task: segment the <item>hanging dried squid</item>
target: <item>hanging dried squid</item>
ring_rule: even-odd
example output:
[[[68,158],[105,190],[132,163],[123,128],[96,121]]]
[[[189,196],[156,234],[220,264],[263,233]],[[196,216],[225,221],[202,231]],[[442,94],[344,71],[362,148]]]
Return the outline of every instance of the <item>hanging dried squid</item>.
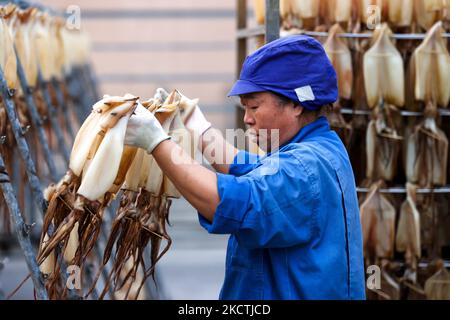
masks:
[[[292,10],[294,14],[302,21],[302,29],[310,30],[314,30],[318,22],[320,5],[320,0],[292,0]]]
[[[444,132],[438,128],[435,119],[438,112],[430,102],[426,108],[424,120],[413,129],[407,139],[406,152],[406,175],[409,182],[417,184],[422,187],[428,187],[443,186],[446,184],[447,174],[448,140]]]
[[[414,96],[417,101],[421,101],[425,103],[431,102],[436,106],[444,108],[448,106],[450,99],[450,56],[446,46],[446,42],[442,36],[442,23],[438,22],[430,29],[421,45],[417,47],[412,56],[410,63],[410,74],[414,90]]]
[[[420,215],[416,205],[417,200],[416,197],[416,192],[417,186],[407,183],[406,187],[407,193],[407,197],[401,206],[396,236],[396,248],[398,252],[404,253],[405,261],[408,269],[404,274],[415,284],[417,280],[417,265],[421,255],[421,236]]]
[[[5,6],[0,8],[0,13],[2,17],[0,20],[0,42],[2,50],[0,50],[0,64],[9,88],[10,89],[15,89],[18,87],[17,64],[17,60],[14,48],[13,42],[14,36],[10,27],[11,21],[14,17],[14,11],[16,10],[16,6],[12,4],[9,4]]]
[[[135,108],[138,97],[127,94],[123,97],[116,97],[106,96],[92,107],[92,112],[82,125],[75,139],[70,158],[69,170],[57,185],[50,185],[44,194],[49,204],[44,219],[40,248],[37,259],[43,273],[50,277],[54,274],[54,262],[62,254],[67,263],[81,266],[94,245],[99,233],[104,210],[119,190],[125,178],[126,173],[133,160],[137,149],[124,145],[124,138],[128,120]]]
[[[54,74],[55,56],[54,51],[49,49],[53,48],[51,36],[51,32],[52,18],[48,13],[44,12],[39,12],[37,16],[37,20],[35,25],[33,34],[34,36],[34,43],[36,50],[36,55],[38,63],[43,80],[47,82],[51,80],[52,75]]]
[[[370,182],[380,179],[387,181],[392,181],[397,173],[397,161],[401,148],[401,144],[403,137],[399,136],[395,127],[392,122],[392,118],[391,113],[395,112],[395,108],[387,104],[383,109],[377,107],[372,114],[373,118],[369,123],[366,135],[366,150],[367,160],[366,175]]]
[[[13,46],[20,48],[21,52],[25,52],[24,44],[25,40],[21,35],[22,26],[27,25],[34,11],[33,9],[22,10],[12,3],[0,8],[0,45],[1,49],[0,58],[0,63],[8,89],[12,95],[13,104],[16,115],[23,130],[26,132],[30,129],[31,119],[19,82],[17,71],[17,60],[18,56]],[[8,120],[6,114],[5,106],[2,102],[0,105],[0,118],[1,136],[4,137],[4,146],[0,147],[8,172],[13,173],[12,163],[14,160],[14,151],[16,147],[16,141],[12,130],[12,126]],[[24,137],[29,141],[31,152],[35,154],[35,160],[38,154],[38,143],[36,135],[30,134]],[[24,211],[26,202],[25,195],[25,183],[19,183],[18,198],[20,208]],[[19,172],[21,179],[26,179],[26,170],[23,162],[19,162]],[[19,41],[18,38],[23,39],[24,41]],[[36,171],[39,172],[39,164]],[[28,49],[27,53],[29,56],[30,52]],[[4,97],[0,97],[1,102]],[[31,127],[32,131],[35,128]]]
[[[392,258],[394,252],[395,228],[395,221],[396,213],[395,209],[387,197],[380,193],[382,182],[376,182],[370,186],[369,192],[365,200],[360,207],[360,212],[363,236],[364,254],[367,261],[373,262],[377,262],[381,259],[388,259]]]
[[[439,260],[437,263],[437,267],[438,271],[425,282],[425,292],[428,300],[450,300],[450,272],[446,269],[443,261]]]
[[[414,13],[414,0],[388,0],[388,8],[389,22],[392,26],[397,27],[410,27],[413,21]]]
[[[38,68],[37,61],[35,57],[35,49],[34,42],[32,38],[32,30],[37,22],[36,17],[38,10],[31,7],[26,10],[17,10],[17,25],[15,35],[15,41],[14,39],[18,57],[20,60],[24,71],[27,84],[31,87],[35,87],[37,80],[37,72]]]
[[[38,73],[38,67],[35,55],[36,51],[32,31],[36,23],[36,16],[39,11],[35,8],[31,7],[24,10],[17,8],[14,13],[16,17],[14,23],[12,24],[14,37],[14,43],[17,57],[21,63],[25,78],[28,87],[33,88],[36,86]],[[18,86],[14,99],[22,127],[31,125],[31,115],[26,104],[25,92],[22,91],[22,86]],[[28,135],[29,139],[36,139],[36,141],[29,143],[31,149],[35,149],[36,155],[36,165],[38,171],[40,169],[42,162],[37,161],[37,158],[40,154],[40,150],[35,147],[39,145],[39,143],[37,135],[31,134]],[[33,126],[31,130],[35,129]]]
[[[163,173],[154,158],[143,150],[138,151],[129,169],[122,189],[123,193],[117,214],[113,222],[111,232],[104,252],[103,267],[113,255],[113,266],[109,276],[116,291],[123,292],[125,300],[129,298],[130,290],[138,282],[138,288],[132,296],[138,297],[142,286],[148,277],[154,274],[156,264],[171,246],[171,240],[166,229],[171,202],[171,198],[177,198],[181,196],[172,183]],[[137,106],[136,113],[141,112],[144,107],[153,112],[163,128],[184,151],[190,154],[196,146],[191,138],[190,134],[183,124],[183,117],[188,117],[198,102],[198,100],[191,100],[183,96],[178,91],[173,91],[163,103],[156,97]],[[151,247],[151,265],[147,267],[143,252],[149,243]],[[167,242],[165,247],[161,252],[160,247],[163,240]],[[108,285],[103,290],[101,298],[107,293]],[[140,269],[143,273],[143,277],[139,278]]]
[[[338,81],[339,97],[348,100],[350,100],[352,96],[353,78],[353,70],[351,53],[345,40],[338,37],[339,34],[344,32],[338,23],[336,24],[330,29],[328,38],[324,45],[324,48],[337,73]]]
[[[392,32],[386,24],[384,24],[374,32],[374,45],[364,54],[364,66],[365,90],[369,107],[372,108],[380,104],[381,101],[400,107],[404,106],[405,98],[404,70],[402,56],[391,41],[390,37]]]
[[[17,89],[18,82],[17,77],[17,68],[16,55],[14,49],[14,44],[11,30],[7,22],[7,20],[11,18],[16,8],[14,5],[10,4],[0,8],[0,61],[0,66],[7,84],[9,90],[13,91]],[[0,97],[0,137],[3,141],[0,144],[0,150],[5,162],[7,172],[13,172],[12,164],[13,162],[13,148],[15,145],[15,140],[10,123],[9,123],[5,107],[2,101],[4,97]],[[9,231],[9,215],[6,210],[2,215],[4,219],[6,231]],[[3,196],[0,195],[1,201],[3,201]],[[6,208],[6,205],[2,205],[1,208]]]
[[[285,29],[290,29],[293,25],[294,21],[293,20],[295,12],[294,11],[295,0],[280,0],[279,5],[281,24]],[[266,11],[265,4],[265,0],[253,0],[253,5],[257,24],[261,25],[265,23],[265,17]],[[318,1],[314,0],[312,1]]]
[[[383,22],[387,20],[388,12],[388,0],[357,0],[355,5],[358,10],[358,16],[359,22],[366,26],[367,29],[372,29],[379,23]]]
[[[324,20],[327,25],[338,23],[344,28],[348,30],[351,25],[352,21],[353,5],[353,0],[331,0],[325,1],[321,0],[320,3],[320,13],[322,20]]]
[[[343,32],[343,31],[339,24],[335,24],[331,29],[327,40],[324,45],[324,48],[337,73],[339,96],[340,100],[333,106],[333,110],[327,115],[330,122],[330,126],[337,132],[346,146],[349,146],[352,133],[352,127],[346,122],[341,113],[341,100],[348,101],[352,98],[353,78],[352,56],[346,42],[338,37],[338,34]]]
[[[435,23],[442,19],[444,11],[444,0],[414,0],[414,8],[416,20],[419,26],[426,31],[430,29]]]
[[[50,69],[52,68],[54,57],[52,50],[49,50],[50,46],[50,34],[49,32],[51,16],[45,12],[39,11],[35,14],[33,27],[30,31],[30,37],[33,43],[29,45],[34,49],[33,57],[37,66],[36,72],[40,72],[43,81],[47,82],[50,81],[52,72]],[[49,116],[49,107],[45,101],[41,90],[33,90],[33,97],[36,103],[36,106],[42,119],[47,119]],[[53,130],[49,121],[47,121],[43,124],[46,131],[50,146],[53,150],[57,149],[57,141],[54,130]],[[30,87],[35,87],[38,85],[37,79],[29,83]]]
[[[255,12],[256,22],[261,25],[265,23],[265,0],[253,0],[254,12]]]
[[[24,48],[21,41],[17,41],[17,36],[20,29],[21,20],[29,20],[29,10],[23,11],[13,4],[9,4],[3,8],[3,19],[5,22],[5,31],[10,35],[5,37],[5,45],[10,47],[9,48],[5,48],[6,54],[9,60],[4,70],[5,76],[9,89],[14,93],[13,98],[17,115],[22,128],[24,128],[30,125],[30,117],[28,110],[24,101],[22,92],[19,82],[17,72],[17,54],[13,46],[19,45],[18,49],[21,49],[21,53],[29,54],[29,52],[24,52]],[[22,54],[22,58],[27,58]]]
[[[114,300],[146,300],[146,295],[144,290],[140,290],[141,284],[144,280],[144,273],[142,269],[143,268],[139,268],[136,273],[135,280],[129,277],[121,289],[114,292]],[[133,269],[134,265],[134,258],[132,255],[127,261],[121,272],[120,277],[122,281],[127,277],[128,273]]]

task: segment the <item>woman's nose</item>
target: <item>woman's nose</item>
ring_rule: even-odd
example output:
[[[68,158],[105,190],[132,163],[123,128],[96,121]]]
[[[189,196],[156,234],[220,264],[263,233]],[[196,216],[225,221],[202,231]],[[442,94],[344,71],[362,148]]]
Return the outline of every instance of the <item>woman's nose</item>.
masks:
[[[255,121],[254,122],[254,118],[250,115],[248,111],[246,109],[244,116],[244,123],[248,125],[253,125]]]

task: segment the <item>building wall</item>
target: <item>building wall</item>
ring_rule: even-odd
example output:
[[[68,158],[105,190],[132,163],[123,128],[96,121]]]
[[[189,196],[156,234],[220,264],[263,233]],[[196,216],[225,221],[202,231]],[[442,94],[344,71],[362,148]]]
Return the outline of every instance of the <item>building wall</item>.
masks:
[[[178,89],[188,97],[200,99],[200,105],[213,125],[221,129],[235,127],[235,109],[231,98],[226,98],[226,94],[232,85],[235,77],[235,13],[236,0],[217,1],[205,0],[129,0],[125,1],[113,0],[44,0],[40,3],[59,10],[64,10],[70,5],[78,5],[81,9],[81,26],[89,33],[92,43],[92,61],[101,86],[99,92],[114,95],[121,95],[130,92],[146,99],[152,96],[155,89],[160,86],[170,89]]]

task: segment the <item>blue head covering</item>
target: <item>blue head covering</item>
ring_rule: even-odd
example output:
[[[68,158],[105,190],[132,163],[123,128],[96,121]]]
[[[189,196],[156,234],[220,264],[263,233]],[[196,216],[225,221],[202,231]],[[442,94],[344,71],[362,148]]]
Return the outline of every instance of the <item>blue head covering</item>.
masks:
[[[247,57],[243,65],[239,81],[238,79],[227,96],[234,96],[257,92],[272,91],[288,98],[309,110],[315,110],[325,105],[336,102],[338,95],[338,86],[336,73],[322,45],[316,39],[303,35],[293,35],[276,40],[265,45]]]

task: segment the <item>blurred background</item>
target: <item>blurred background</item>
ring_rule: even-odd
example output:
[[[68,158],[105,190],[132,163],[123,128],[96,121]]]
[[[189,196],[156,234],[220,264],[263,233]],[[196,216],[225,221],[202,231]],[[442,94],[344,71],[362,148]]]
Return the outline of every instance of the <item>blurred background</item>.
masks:
[[[208,118],[218,129],[234,128],[234,108],[229,106],[231,102],[226,96],[235,77],[235,34],[236,16],[235,9],[236,1],[182,0],[176,1],[154,0],[134,0],[126,1],[116,0],[84,1],[64,0],[44,0],[42,4],[63,11],[71,5],[78,5],[81,10],[81,26],[89,35],[91,40],[92,60],[99,81],[101,94],[122,95],[129,92],[146,99],[152,97],[156,88],[163,87],[168,90],[177,89],[190,98],[199,98],[202,110],[207,114]]]
[[[450,64],[443,63],[436,67],[436,61],[450,61],[450,0],[272,0],[232,0],[222,1],[200,0],[108,0],[91,1],[59,0],[41,0],[41,4],[60,13],[72,14],[74,8],[81,12],[81,27],[90,37],[89,59],[98,85],[98,96],[133,94],[144,100],[151,98],[159,86],[169,91],[177,89],[191,99],[198,98],[203,111],[215,127],[221,130],[242,127],[243,110],[237,108],[236,100],[226,97],[245,56],[263,43],[283,36],[302,33],[315,37],[322,43],[338,74],[339,99],[327,115],[331,126],[340,136],[347,148],[355,176],[365,238],[377,230],[377,238],[367,242],[365,250],[366,266],[380,265],[383,290],[368,290],[368,299],[450,299],[450,195],[448,154],[450,81],[438,81],[435,73],[450,75]],[[173,241],[172,247],[157,265],[156,274],[157,286],[153,285],[150,298],[169,299],[217,299],[223,281],[227,236],[210,235],[200,227],[196,211],[184,200],[174,200],[170,213],[168,232]],[[5,219],[0,219],[0,299],[8,295],[29,274],[22,251],[18,248],[16,233],[1,233]],[[40,219],[36,215],[25,172],[15,144],[10,148],[3,132],[0,136],[0,150],[3,157],[9,154],[9,164],[16,169],[10,176],[21,202],[24,219],[27,223],[38,221],[34,231],[40,233]],[[76,65],[65,79],[68,87],[79,80],[82,94],[71,95],[72,106],[84,106],[89,113],[93,96],[83,66]],[[35,157],[43,190],[49,185],[51,173],[37,151]],[[33,299],[33,284],[29,279],[12,299]],[[56,162],[65,170],[67,163],[62,157],[63,151],[54,140],[50,144]],[[382,93],[377,84],[389,82],[375,78],[374,73],[402,86],[388,86],[394,92]],[[378,73],[380,66],[392,57],[397,57],[396,74],[390,67]],[[41,143],[34,133],[25,136],[33,153]],[[429,63],[413,64],[413,56],[430,53]],[[373,69],[366,69],[366,57],[383,57]],[[425,87],[429,93],[420,97],[415,83],[434,83]],[[436,170],[426,166],[429,154],[439,165]],[[436,105],[434,88],[443,88],[439,94],[443,96]],[[410,78],[419,67],[427,71],[416,78]],[[18,110],[25,105],[18,94],[15,101]],[[68,138],[68,126],[66,122],[63,126],[68,146],[73,144]],[[414,219],[408,219],[408,208],[414,211]],[[434,45],[433,50],[424,50],[423,44]],[[388,251],[378,250],[386,240]],[[423,126],[432,122],[433,133]],[[0,121],[6,118],[0,104]],[[4,168],[0,168],[0,180],[5,177]],[[381,119],[384,127],[374,126]],[[6,207],[0,203],[0,209],[7,213]],[[434,113],[426,110],[431,103]],[[375,13],[365,10],[375,6]],[[50,107],[54,102],[44,102]],[[426,81],[417,81],[426,76]]]
[[[221,130],[235,127],[235,107],[233,101],[225,96],[234,82],[236,70],[236,20],[235,1],[185,0],[170,1],[162,0],[101,0],[97,1],[83,0],[45,0],[38,3],[60,12],[77,5],[81,10],[81,27],[89,36],[91,43],[91,59],[99,87],[99,94],[122,95],[128,92],[146,99],[152,97],[156,88],[163,87],[167,90],[177,89],[190,98],[199,98],[201,108],[213,126]],[[197,213],[185,200],[174,200],[171,210],[169,233],[173,240],[173,246],[163,258],[157,268],[159,297],[169,299],[217,299],[223,279],[227,237],[207,234],[198,224]],[[28,273],[22,252],[17,248],[0,251],[0,291],[4,296],[9,294]],[[14,295],[13,299],[33,299],[33,284],[29,279],[22,288]],[[254,15],[250,9],[249,17]]]

